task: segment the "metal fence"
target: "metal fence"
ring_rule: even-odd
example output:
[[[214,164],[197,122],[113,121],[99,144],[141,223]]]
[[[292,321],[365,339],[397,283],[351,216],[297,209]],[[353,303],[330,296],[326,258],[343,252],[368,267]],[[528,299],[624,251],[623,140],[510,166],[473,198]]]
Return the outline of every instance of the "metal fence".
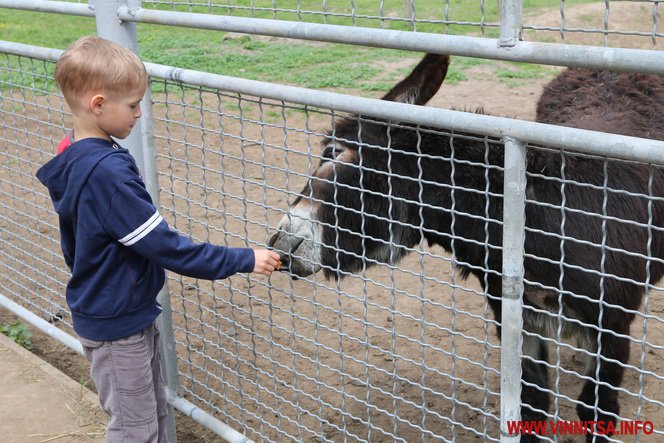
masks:
[[[493,1],[480,0],[464,4],[449,0],[434,3],[414,0],[369,2],[351,1],[346,2],[275,1],[211,1],[144,0],[141,5],[147,9],[281,20],[378,28],[387,28],[449,34],[470,31],[483,36],[497,36],[499,31],[501,0]],[[538,32],[547,34],[551,38],[569,43],[586,44],[590,41],[601,46],[617,46],[610,43],[612,36],[631,36],[630,45],[647,47],[656,45],[657,38],[664,36],[660,21],[662,12],[658,0],[610,1],[585,1],[533,2],[539,7],[536,13],[523,18],[522,24],[525,40],[529,40],[528,36]],[[635,19],[633,23],[624,23],[623,16],[626,11],[630,11]],[[70,0],[71,3],[89,3],[83,0]]]
[[[389,2],[352,2],[262,1],[243,2],[223,1],[188,1],[148,0],[143,2],[144,7],[165,10],[172,10],[244,17],[251,17],[380,28],[404,29],[445,34],[470,31],[485,36],[498,36],[500,26],[499,13],[502,1],[487,1],[481,0],[464,4],[450,0],[432,3],[412,0]],[[557,40],[573,43],[585,43],[589,41],[606,46],[610,45],[611,36],[633,36],[632,45],[655,45],[657,38],[664,35],[660,24],[661,14],[658,1],[646,0],[642,1],[610,1],[580,2],[568,1],[540,3],[543,7],[523,19],[524,38],[535,32],[545,33]],[[638,10],[634,24],[626,24],[622,18],[626,10]]]
[[[299,441],[516,441],[507,424],[520,418],[521,364],[540,363],[549,371],[549,386],[535,389],[552,397],[546,421],[574,420],[583,383],[600,375],[585,371],[583,360],[616,363],[600,349],[608,336],[629,343],[631,359],[617,363],[624,371],[618,420],[653,422],[653,435],[616,435],[615,441],[657,441],[664,433],[662,352],[664,347],[661,283],[652,279],[663,261],[655,252],[662,225],[657,215],[664,195],[657,192],[664,150],[662,142],[357,97],[240,79],[149,63],[152,105],[144,110],[143,131],[127,141],[142,168],[149,189],[171,227],[197,240],[232,246],[266,247],[271,236],[302,219],[313,222],[300,235],[313,240],[314,247],[332,249],[338,265],[289,249],[288,257],[324,271],[304,277],[283,273],[267,278],[239,275],[216,283],[172,275],[161,298],[165,306],[162,330],[172,330],[165,342],[171,403],[228,440]],[[85,2],[0,1],[0,6],[97,17],[98,33],[132,46],[132,22],[146,22],[507,59],[664,73],[664,55],[650,48],[662,34],[657,1],[638,2],[646,29],[612,27],[620,2],[588,3],[584,25],[572,24],[569,2],[555,2],[558,14],[522,18],[517,2],[502,1],[509,14],[499,20],[495,3],[478,1],[479,21],[458,14],[451,0],[428,11],[425,2],[333,5],[328,3],[145,1],[95,1],[94,10]],[[1,303],[76,349],[63,295],[68,273],[59,251],[57,220],[45,189],[34,179],[35,170],[53,156],[54,147],[72,122],[51,75],[60,51],[0,41],[0,268]],[[640,307],[618,307],[622,314],[635,317],[630,333],[586,324],[563,310],[561,300],[584,300],[599,292],[599,316],[615,315],[616,307],[603,298],[606,291],[625,282],[633,293],[646,292]],[[522,332],[522,310],[552,318],[556,325],[546,362],[521,353],[522,341],[530,343],[540,332]],[[338,224],[315,218],[312,210],[288,211],[309,181],[335,187],[327,200],[316,194],[311,201],[334,212]],[[340,176],[319,177],[318,164],[325,159],[335,172],[344,165],[335,158],[346,143],[361,154],[358,184],[347,184]],[[519,42],[520,32],[550,32],[568,40],[588,34],[601,39],[598,47]],[[560,313],[522,304],[522,287],[559,299]],[[569,323],[597,332],[591,343],[571,344],[562,339]],[[550,231],[524,224],[525,208],[548,214],[556,221]],[[560,252],[555,259],[524,244],[524,238],[553,243]],[[402,130],[412,135],[417,150],[405,153],[390,139]],[[612,35],[633,35],[640,49],[610,48]],[[353,124],[360,141],[353,146],[338,119],[356,113]],[[549,159],[558,170],[525,170],[526,158]],[[592,283],[588,292],[577,293],[564,279],[573,274]],[[502,322],[492,314],[496,281],[502,281]],[[560,189],[555,201],[538,198],[527,185]],[[555,283],[523,270],[527,261],[553,272]],[[401,231],[440,239],[437,245],[403,240]],[[604,234],[595,237],[574,229],[574,225],[599,223]],[[451,219],[447,232],[431,225],[431,214]],[[462,251],[470,245],[480,252],[480,261],[464,262]],[[473,28],[480,37],[446,35],[458,26]],[[451,195],[449,206],[431,204],[427,195]],[[380,144],[368,136],[376,124],[388,135]],[[619,238],[637,232],[645,241],[626,246]],[[426,140],[445,140],[443,152],[429,152]],[[644,174],[638,186],[624,181],[625,171]],[[359,229],[349,230],[339,217],[360,218]],[[624,202],[647,211],[633,214],[618,210]],[[341,258],[360,263],[354,270],[340,269]],[[328,230],[336,240],[329,243],[313,234]],[[407,218],[400,209],[416,206],[416,218]],[[578,194],[591,196],[586,207],[572,198]],[[467,279],[456,265],[468,265],[474,275]],[[432,165],[450,174],[433,180]],[[372,209],[369,201],[382,197],[384,209]],[[403,197],[396,188],[414,187],[416,193]],[[344,274],[342,280],[324,278],[324,272]],[[62,315],[61,329],[45,321]],[[585,262],[569,251],[600,258]],[[382,151],[382,170],[370,162]],[[542,441],[560,441],[567,437],[541,435]],[[505,216],[496,212],[497,202],[504,202]],[[408,175],[399,174],[405,164],[413,165]],[[399,264],[382,263],[403,254]],[[609,265],[628,262],[624,270]],[[495,333],[502,324],[502,341]],[[469,213],[465,201],[475,202]]]

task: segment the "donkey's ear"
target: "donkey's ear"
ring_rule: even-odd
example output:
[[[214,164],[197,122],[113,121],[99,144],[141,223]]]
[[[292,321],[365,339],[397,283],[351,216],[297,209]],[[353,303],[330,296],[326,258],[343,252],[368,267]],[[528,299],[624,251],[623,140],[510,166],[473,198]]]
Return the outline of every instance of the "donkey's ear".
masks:
[[[449,64],[449,56],[445,55],[431,54],[427,54],[413,70],[410,75],[399,83],[381,99],[386,100],[411,104],[424,105],[433,97],[440,87],[446,75]]]

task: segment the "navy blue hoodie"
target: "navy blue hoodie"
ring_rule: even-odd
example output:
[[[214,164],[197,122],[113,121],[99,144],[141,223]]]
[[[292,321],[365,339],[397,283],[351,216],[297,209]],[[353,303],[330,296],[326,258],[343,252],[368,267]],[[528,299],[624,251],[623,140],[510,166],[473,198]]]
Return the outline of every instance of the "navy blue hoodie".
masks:
[[[111,142],[101,139],[91,138],[78,141],[39,169],[36,176],[48,189],[60,222],[61,244],[65,261],[71,271],[71,277],[67,285],[66,298],[72,314],[74,330],[82,337],[94,340],[114,340],[138,333],[154,321],[162,309],[155,298],[165,282],[165,269],[192,277],[212,280],[224,278],[238,272],[252,272],[254,267],[254,252],[249,248],[228,248],[202,243],[196,243],[170,229],[153,204],[133,159],[128,151]]]

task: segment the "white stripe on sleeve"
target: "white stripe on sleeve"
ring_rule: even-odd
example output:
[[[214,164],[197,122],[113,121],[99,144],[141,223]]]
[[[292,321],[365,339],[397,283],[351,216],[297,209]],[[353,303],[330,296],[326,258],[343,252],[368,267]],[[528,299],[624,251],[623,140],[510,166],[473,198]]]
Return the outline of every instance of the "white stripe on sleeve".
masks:
[[[149,219],[135,230],[126,236],[119,240],[119,242],[126,246],[130,246],[134,244],[139,241],[153,230],[163,219],[157,210]]]

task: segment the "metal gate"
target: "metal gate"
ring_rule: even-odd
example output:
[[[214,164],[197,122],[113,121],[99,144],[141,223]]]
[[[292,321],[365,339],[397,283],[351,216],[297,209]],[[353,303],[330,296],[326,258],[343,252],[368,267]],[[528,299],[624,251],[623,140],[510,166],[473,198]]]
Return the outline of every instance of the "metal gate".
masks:
[[[403,154],[390,145],[389,135],[407,126],[421,140],[431,136],[446,139],[451,150],[444,155],[412,154],[419,169],[414,179],[393,173],[391,159],[381,176],[386,182],[387,216],[362,217],[361,232],[349,233],[337,226],[337,235],[355,235],[358,242],[376,242],[405,259],[393,265],[361,252],[357,272],[327,268],[344,279],[326,279],[321,272],[300,278],[284,273],[269,278],[238,276],[212,283],[171,274],[159,300],[165,308],[161,318],[170,404],[230,441],[519,441],[521,365],[533,359],[522,354],[522,310],[538,311],[522,303],[523,286],[531,285],[567,298],[563,275],[579,270],[598,280],[603,295],[605,282],[630,280],[605,270],[605,258],[617,253],[625,263],[643,263],[646,278],[630,282],[646,295],[639,309],[619,309],[635,317],[630,334],[618,335],[631,347],[631,360],[618,363],[625,372],[623,385],[614,387],[622,406],[617,420],[631,424],[649,422],[653,428],[614,435],[613,439],[656,441],[664,432],[664,369],[660,366],[664,337],[660,281],[651,281],[651,273],[663,260],[650,252],[662,227],[654,224],[653,209],[664,197],[653,192],[653,183],[664,160],[664,142],[260,82],[146,62],[152,82],[139,128],[123,143],[137,159],[155,203],[173,228],[197,240],[233,246],[265,247],[292,205],[324,157],[319,141],[347,142],[339,128],[339,118],[351,115],[361,131],[376,123],[387,129],[388,140],[382,147],[365,140],[359,150],[383,149],[389,158]],[[97,18],[97,34],[138,50],[135,22],[512,61],[664,74],[664,55],[653,48],[662,34],[660,1],[600,2],[579,18],[569,2],[539,2],[561,12],[546,23],[524,13],[521,1],[478,2],[470,17],[458,2],[364,2],[196,1],[99,0],[86,2],[0,0],[0,7]],[[80,352],[66,310],[64,295],[68,272],[59,252],[57,220],[45,189],[33,177],[37,168],[53,156],[53,147],[72,123],[51,75],[60,50],[0,40],[0,137],[3,147],[0,156],[0,300],[3,306]],[[600,375],[585,373],[579,358],[605,359],[601,352],[562,340],[562,321],[575,321],[559,311],[557,336],[547,342],[549,386],[538,390],[552,397],[542,441],[566,441],[564,423],[578,420],[576,409],[582,384]],[[524,260],[537,259],[524,250],[524,238],[533,233],[523,218],[527,204],[561,213],[560,231],[553,235],[562,251],[574,244],[601,250],[601,268],[585,269],[561,253],[559,287],[524,278]],[[425,189],[451,193],[452,232],[433,232],[450,240],[448,250],[421,242],[390,248],[400,240],[392,231],[403,227],[427,235]],[[578,213],[627,230],[635,226],[646,231],[648,242],[636,251],[617,248],[606,238],[576,238],[565,233],[565,222]],[[419,223],[394,218],[401,201],[391,189],[396,178],[419,187],[420,197],[405,202],[419,207]],[[647,187],[638,191],[612,186],[608,171],[635,166],[648,172]],[[642,200],[649,209],[644,220],[618,219],[607,206],[617,196]],[[604,172],[604,183],[565,178],[566,165],[580,158],[596,161]],[[525,171],[526,156],[555,154],[562,164],[560,178]],[[540,203],[526,192],[527,184],[541,180],[559,182],[563,201],[553,204]],[[573,188],[592,189],[604,203],[597,211],[575,207],[564,198]],[[625,3],[638,4],[643,26],[637,30],[615,27]],[[425,180],[424,164],[439,162],[451,168],[451,184]],[[455,252],[468,242],[484,250],[481,266],[462,262]],[[492,315],[489,279],[502,279],[501,322]],[[464,167],[479,171],[477,188],[469,189],[454,180]],[[463,212],[456,198],[478,197],[482,203],[476,215]],[[480,240],[463,237],[462,223],[471,223],[486,235]],[[368,235],[371,222],[391,226],[386,239]],[[629,36],[640,49],[611,47],[614,36]],[[465,160],[461,151],[470,143],[482,152],[477,162]],[[495,197],[504,201],[504,216],[496,218],[490,208]],[[505,187],[491,189],[489,175],[502,174]],[[457,265],[467,265],[479,278],[464,279]],[[490,266],[489,257],[499,251],[503,269]],[[44,321],[65,312],[61,328]],[[505,153],[503,165],[489,160],[497,150]],[[498,245],[489,233],[497,225],[503,234]],[[548,43],[528,39],[536,33],[548,34]],[[614,308],[600,297],[599,314]],[[368,199],[377,192],[362,187],[357,191]],[[598,336],[617,334],[598,326]],[[349,210],[334,199],[334,211]],[[350,253],[336,244],[336,255]]]

